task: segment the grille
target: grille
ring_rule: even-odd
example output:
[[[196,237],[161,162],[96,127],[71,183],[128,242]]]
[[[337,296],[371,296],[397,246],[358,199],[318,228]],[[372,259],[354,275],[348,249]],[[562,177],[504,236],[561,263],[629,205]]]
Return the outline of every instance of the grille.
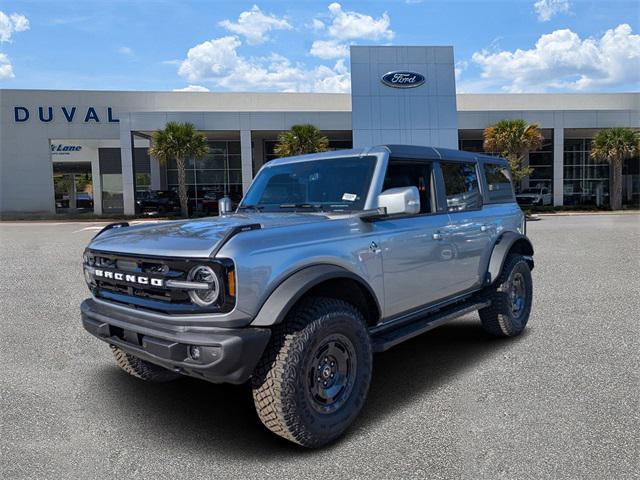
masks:
[[[194,313],[231,311],[235,302],[235,298],[225,294],[228,272],[233,269],[233,264],[230,260],[212,261],[208,259],[198,259],[138,257],[94,251],[88,251],[85,255],[85,262],[93,267],[123,274],[122,279],[128,275],[142,275],[150,279],[175,280],[186,281],[190,270],[196,266],[205,264],[211,267],[222,281],[219,300],[211,307],[200,307],[192,302],[187,290],[136,284],[123,280],[95,277],[95,286],[91,292],[98,298],[134,307],[168,313]]]

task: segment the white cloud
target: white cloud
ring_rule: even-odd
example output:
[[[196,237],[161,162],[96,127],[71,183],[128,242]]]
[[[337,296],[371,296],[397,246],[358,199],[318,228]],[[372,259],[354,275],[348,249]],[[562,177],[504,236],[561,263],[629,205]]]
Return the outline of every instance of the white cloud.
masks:
[[[310,26],[311,29],[316,32],[323,31],[326,26],[321,20],[314,18],[311,23]]]
[[[627,24],[621,24],[615,28],[606,31],[601,38],[581,38],[569,29],[558,30],[540,37],[533,48],[528,50],[500,51],[492,53],[485,50],[473,54],[472,60],[482,68],[481,78],[490,80],[504,90],[511,92],[546,91],[556,89],[582,91],[612,86],[637,85],[640,81],[640,35],[632,34],[632,28]]]
[[[6,54],[0,52],[0,80],[4,80],[11,79],[15,77],[12,66],[8,57]]]
[[[10,42],[13,34],[17,32],[25,31],[29,29],[29,20],[23,15],[15,13],[8,15],[1,11],[0,12],[0,43],[6,42]]]
[[[454,73],[455,75],[455,79],[457,80],[461,77],[462,72],[468,68],[468,61],[464,60],[462,60],[455,63]]]
[[[548,21],[554,16],[561,13],[565,13],[569,12],[570,8],[570,4],[569,0],[537,0],[534,4],[534,9],[538,16],[538,20],[544,22]]]
[[[334,92],[347,92],[350,87],[350,76],[343,59],[339,60],[333,67],[323,66],[309,68],[302,64],[294,64],[287,58],[277,54],[258,58],[241,56],[238,52],[241,42],[237,37],[229,36],[206,41],[190,49],[177,72],[191,82],[210,82],[217,87],[228,90],[239,91]]]
[[[310,52],[311,55],[317,57],[324,59],[346,58],[349,54],[349,50],[348,45],[339,42],[335,40],[318,40],[313,42]]]
[[[210,90],[206,87],[199,85],[188,85],[187,87],[181,88],[173,89],[174,92],[209,92]]]
[[[328,33],[332,38],[343,41],[348,40],[362,39],[373,40],[392,40],[395,34],[390,28],[390,17],[385,11],[380,18],[376,19],[368,15],[352,11],[344,11],[339,3],[330,3],[328,8],[332,19],[331,23],[328,28]]]
[[[125,46],[121,46],[123,47],[118,48],[118,53],[119,53],[126,56],[133,56],[134,54],[134,52],[132,48]]]
[[[240,14],[237,22],[233,22],[226,20],[219,22],[219,25],[233,33],[244,36],[248,44],[253,45],[263,43],[269,40],[267,33],[273,30],[290,30],[293,28],[288,21],[284,17],[280,18],[272,14],[266,14],[255,4],[250,11],[245,11]]]
[[[313,19],[312,30],[319,32],[325,32],[328,39],[314,41],[309,53],[313,56],[324,59],[346,58],[349,54],[349,43],[355,40],[392,40],[395,34],[390,28],[390,16],[385,12],[377,19],[362,13],[351,11],[344,11],[339,3],[332,3],[328,6],[330,21],[328,27],[320,19]]]

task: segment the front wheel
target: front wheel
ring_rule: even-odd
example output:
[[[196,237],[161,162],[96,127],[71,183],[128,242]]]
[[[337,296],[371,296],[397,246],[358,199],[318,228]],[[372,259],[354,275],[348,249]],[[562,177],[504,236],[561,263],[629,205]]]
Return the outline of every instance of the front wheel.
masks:
[[[529,318],[532,305],[533,289],[530,267],[522,255],[510,254],[505,261],[500,277],[496,280],[495,284],[489,287],[486,293],[487,298],[492,303],[487,307],[478,311],[484,329],[489,333],[495,336],[505,337],[519,335],[525,328]]]
[[[260,420],[273,433],[306,447],[320,447],[338,438],[349,426],[360,412],[368,392],[372,369],[372,353],[369,335],[362,314],[353,306],[343,301],[329,298],[312,298],[295,308],[282,325],[276,326],[269,344],[252,378],[254,403]]]

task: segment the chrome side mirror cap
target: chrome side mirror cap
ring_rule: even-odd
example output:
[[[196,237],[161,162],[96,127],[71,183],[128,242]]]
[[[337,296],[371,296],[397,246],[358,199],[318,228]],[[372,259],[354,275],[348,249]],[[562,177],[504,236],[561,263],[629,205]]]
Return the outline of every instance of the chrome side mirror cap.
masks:
[[[418,189],[413,186],[411,187],[404,187],[388,189],[378,195],[378,208],[386,208],[386,215],[409,214],[416,214],[420,212],[420,198]]]

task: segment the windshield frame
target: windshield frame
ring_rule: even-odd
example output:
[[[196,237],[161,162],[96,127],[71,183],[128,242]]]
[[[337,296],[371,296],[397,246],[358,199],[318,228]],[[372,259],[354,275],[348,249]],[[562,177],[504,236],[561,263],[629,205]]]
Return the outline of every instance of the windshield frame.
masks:
[[[365,197],[362,209],[339,209],[333,210],[305,208],[284,208],[273,210],[269,210],[269,213],[314,212],[318,212],[347,213],[355,211],[361,211],[375,208],[378,193],[381,186],[381,173],[385,172],[388,159],[388,153],[387,149],[375,148],[370,150],[364,149],[340,150],[331,152],[276,159],[264,164],[257,173],[242,200],[237,207],[236,212],[244,210],[258,212],[263,210],[259,206],[249,205],[246,201],[253,189],[256,188],[256,181],[263,172],[270,168],[297,163],[309,162],[347,158],[362,157],[360,158],[374,157],[374,165],[369,183],[369,187],[362,193]]]

